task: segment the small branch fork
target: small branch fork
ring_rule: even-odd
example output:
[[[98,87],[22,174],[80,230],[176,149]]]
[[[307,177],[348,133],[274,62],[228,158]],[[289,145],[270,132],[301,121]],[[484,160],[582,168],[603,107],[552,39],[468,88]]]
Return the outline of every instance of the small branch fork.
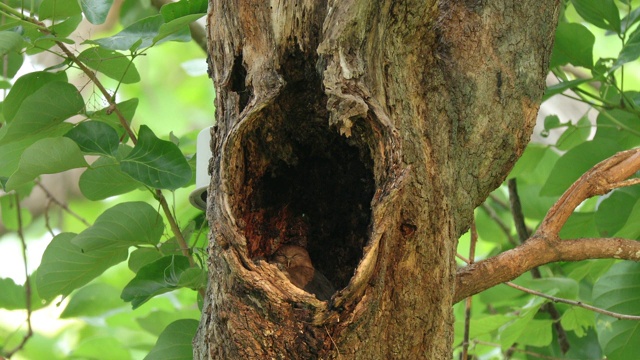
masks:
[[[550,209],[533,236],[522,245],[491,258],[471,264],[458,270],[454,303],[499,284],[509,281],[534,268],[551,262],[611,258],[640,261],[640,242],[622,238],[586,238],[563,240],[559,238],[559,232],[578,205],[590,197],[605,194],[614,189],[640,183],[640,179],[627,179],[640,170],[640,148],[621,152],[597,164],[574,183]]]

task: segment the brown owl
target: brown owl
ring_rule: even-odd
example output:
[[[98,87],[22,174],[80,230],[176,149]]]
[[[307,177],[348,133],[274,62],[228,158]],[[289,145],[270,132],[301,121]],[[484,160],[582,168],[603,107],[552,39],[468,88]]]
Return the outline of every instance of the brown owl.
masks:
[[[291,282],[296,286],[308,292],[313,294],[320,300],[329,300],[335,291],[328,279],[314,268],[308,253],[306,249],[300,246],[294,245],[283,245],[272,255],[270,263],[274,263],[279,265],[280,269],[284,271]]]

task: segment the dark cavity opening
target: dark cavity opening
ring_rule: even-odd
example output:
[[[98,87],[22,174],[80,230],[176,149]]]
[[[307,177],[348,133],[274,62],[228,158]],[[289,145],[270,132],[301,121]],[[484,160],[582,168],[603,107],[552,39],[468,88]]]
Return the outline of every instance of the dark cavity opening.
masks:
[[[375,189],[372,158],[365,140],[370,135],[364,126],[354,126],[351,139],[338,134],[337,130],[329,127],[325,96],[320,87],[320,80],[313,68],[314,61],[301,61],[292,55],[292,78],[287,79],[287,86],[273,104],[262,110],[260,120],[243,137],[244,169],[240,194],[236,206],[247,241],[248,255],[254,260],[268,258],[283,244],[301,245],[307,249],[315,268],[327,277],[337,290],[347,285],[363,254],[363,248],[368,240],[371,217],[371,202]]]
[[[247,89],[246,85],[246,81],[247,71],[243,63],[243,57],[241,52],[234,60],[234,62],[230,79],[230,90],[238,94],[239,98],[239,111],[241,112],[246,106],[251,96],[251,89]]]

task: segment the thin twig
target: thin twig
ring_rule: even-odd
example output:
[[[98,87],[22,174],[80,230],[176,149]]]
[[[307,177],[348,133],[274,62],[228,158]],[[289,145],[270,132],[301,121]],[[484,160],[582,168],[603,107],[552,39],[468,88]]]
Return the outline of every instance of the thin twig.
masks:
[[[33,335],[33,331],[31,321],[32,308],[31,297],[32,290],[31,287],[30,275],[28,271],[27,252],[27,247],[24,235],[19,194],[16,191],[15,196],[18,228],[17,229],[17,234],[21,242],[25,277],[25,282],[24,286],[25,292],[25,306],[27,314],[26,320],[27,326],[27,332],[23,337],[20,343],[12,350],[5,354],[6,358],[11,358],[11,356],[22,349]]]
[[[623,314],[613,312],[589,305],[585,304],[580,301],[571,300],[552,296],[530,289],[523,287],[511,282],[505,282],[506,285],[516,289],[533,295],[542,297],[557,303],[562,303],[579,307],[595,312],[612,317],[619,319],[626,320],[631,320],[640,321],[640,316]]]
[[[53,202],[61,208],[66,212],[87,226],[87,227],[91,225],[88,221],[73,211],[64,203],[58,200],[40,181],[36,179],[34,181],[37,186],[44,192],[49,200]]]

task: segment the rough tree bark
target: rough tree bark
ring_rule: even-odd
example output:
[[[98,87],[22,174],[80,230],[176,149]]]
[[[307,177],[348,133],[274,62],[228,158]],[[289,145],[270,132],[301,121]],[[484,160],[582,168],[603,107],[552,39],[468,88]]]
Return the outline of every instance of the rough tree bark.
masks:
[[[456,268],[454,260],[457,239],[469,226],[474,208],[501,183],[529,140],[542,91],[557,17],[558,1],[508,0],[483,1],[257,0],[211,0],[208,18],[210,69],[217,93],[208,215],[213,228],[210,240],[210,282],[199,331],[194,342],[196,359],[223,359],[448,359],[451,355]],[[339,289],[329,301],[323,302],[291,284],[279,268],[265,261],[281,245],[287,243],[307,247],[314,265]]]

